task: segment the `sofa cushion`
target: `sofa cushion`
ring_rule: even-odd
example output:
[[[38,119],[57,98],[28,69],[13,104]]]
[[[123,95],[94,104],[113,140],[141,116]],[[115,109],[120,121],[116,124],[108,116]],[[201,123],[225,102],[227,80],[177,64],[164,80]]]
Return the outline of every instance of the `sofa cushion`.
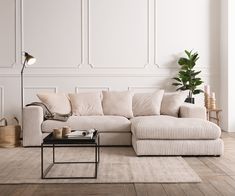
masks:
[[[180,92],[164,93],[161,105],[161,115],[168,115],[178,117],[179,113],[180,106],[182,105],[187,97],[188,93],[188,91],[182,91]]]
[[[90,93],[83,93],[69,94],[70,102],[71,100],[72,110],[73,114],[79,116],[88,116],[103,115],[103,113],[101,101],[101,93],[99,92],[94,92]]]
[[[71,112],[71,107],[70,102],[68,98],[65,94],[61,93],[40,93],[36,95],[41,101],[43,103],[47,106],[52,113],[54,113],[67,114]]]
[[[133,117],[132,106],[132,101],[133,93],[129,91],[103,91],[103,101],[102,103],[104,115],[112,115],[123,116],[127,118],[129,118]]]
[[[220,137],[221,131],[219,127],[215,124],[206,120],[193,118],[176,118],[176,117],[160,115],[160,116],[135,117],[131,121],[132,125],[131,126],[131,130],[134,136],[138,139],[179,139],[183,140],[192,139],[216,139]]]
[[[133,109],[133,115],[136,116],[147,116],[156,115],[160,115],[160,111],[162,99],[163,98],[164,90],[159,90],[153,93],[136,93],[133,97],[132,105]]]
[[[45,132],[50,132],[55,128],[60,128],[64,126],[69,126],[73,129],[89,129],[94,128],[101,132],[130,132],[130,121],[124,117],[118,116],[71,116],[68,120],[67,122],[56,121],[52,120],[47,120],[42,123],[42,131]]]

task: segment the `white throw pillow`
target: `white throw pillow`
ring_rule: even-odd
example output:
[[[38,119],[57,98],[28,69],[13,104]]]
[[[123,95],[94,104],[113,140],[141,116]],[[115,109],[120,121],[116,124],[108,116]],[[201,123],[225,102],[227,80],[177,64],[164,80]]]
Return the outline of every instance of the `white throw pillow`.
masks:
[[[188,91],[178,91],[180,92],[164,93],[161,105],[161,112],[160,110],[161,115],[168,115],[176,117],[178,117],[179,113],[180,106],[182,105],[187,97],[188,93]]]
[[[69,97],[71,101],[72,109],[73,114],[79,116],[90,116],[103,115],[102,105],[101,100],[101,93],[99,92],[92,92],[90,93],[83,93],[73,94],[69,94]]]
[[[68,98],[65,94],[61,93],[39,93],[41,94],[37,94],[37,96],[41,101],[43,103],[47,106],[52,113],[54,113],[67,114],[71,112],[71,107],[70,102]]]
[[[156,115],[160,115],[161,104],[164,92],[164,90],[159,90],[153,93],[136,93],[133,97],[133,104],[132,102],[133,110],[133,115],[136,116],[147,116]]]
[[[103,111],[105,115],[114,115],[123,116],[127,118],[131,118],[133,117],[132,106],[132,101],[133,93],[129,91],[121,91],[123,92],[115,91],[103,91],[103,101],[102,103],[103,107]]]

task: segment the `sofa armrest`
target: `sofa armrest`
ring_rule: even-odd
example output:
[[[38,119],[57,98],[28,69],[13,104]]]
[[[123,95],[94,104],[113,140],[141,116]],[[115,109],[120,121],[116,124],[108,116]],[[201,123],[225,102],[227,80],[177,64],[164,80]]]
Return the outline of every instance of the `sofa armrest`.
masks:
[[[207,117],[206,112],[206,108],[203,106],[201,106],[193,104],[188,103],[184,103],[180,108],[180,117],[185,118],[196,118],[205,119],[206,121]]]
[[[41,125],[43,121],[43,111],[42,107],[38,106],[28,106],[23,109],[23,146],[36,146],[41,145],[42,140],[42,136]]]

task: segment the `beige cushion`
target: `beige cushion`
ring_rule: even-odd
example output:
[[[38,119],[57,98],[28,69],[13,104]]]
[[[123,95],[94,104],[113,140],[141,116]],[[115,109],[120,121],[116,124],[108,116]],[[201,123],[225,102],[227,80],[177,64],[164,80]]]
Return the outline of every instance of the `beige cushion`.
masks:
[[[147,116],[156,115],[160,115],[160,111],[162,99],[163,98],[164,90],[159,90],[153,93],[137,93],[133,96],[133,100],[132,104],[133,108],[133,115],[136,116]]]
[[[41,93],[36,95],[38,96],[38,97],[41,101],[43,103],[48,107],[51,112],[54,112],[62,114],[67,114],[71,112],[71,107],[70,102],[68,98],[65,94],[61,93]]]
[[[206,108],[204,106],[200,106],[195,104],[185,103],[183,103],[180,107],[180,117],[185,118],[196,118],[207,119],[207,115]]]
[[[114,115],[123,116],[127,118],[129,118],[133,117],[132,106],[132,99],[133,93],[128,91],[121,91],[123,92],[115,91],[103,91],[103,101],[102,103],[103,107],[103,111],[105,115]]]
[[[168,115],[178,117],[179,113],[180,106],[182,105],[187,97],[188,93],[188,91],[180,91],[182,92],[165,93],[164,93],[161,105],[161,112],[159,112],[163,115]]]
[[[130,122],[127,118],[120,116],[71,116],[68,120],[67,122],[56,121],[52,120],[47,120],[42,123],[42,131],[45,132],[50,132],[55,128],[60,128],[64,126],[69,126],[73,129],[89,129],[94,128],[98,130],[100,132],[130,132]]]
[[[72,110],[73,114],[79,116],[84,116],[99,115],[103,115],[103,113],[101,101],[101,93],[97,92],[92,92],[94,93],[83,93],[73,94],[69,94],[70,102],[71,100]]]
[[[206,120],[194,118],[178,118],[170,116],[161,115],[157,116],[135,117],[131,121],[131,129],[134,136],[138,139],[169,139],[173,140],[175,139],[179,140],[180,139],[185,140],[192,139],[218,139],[221,133],[221,129],[215,124]]]

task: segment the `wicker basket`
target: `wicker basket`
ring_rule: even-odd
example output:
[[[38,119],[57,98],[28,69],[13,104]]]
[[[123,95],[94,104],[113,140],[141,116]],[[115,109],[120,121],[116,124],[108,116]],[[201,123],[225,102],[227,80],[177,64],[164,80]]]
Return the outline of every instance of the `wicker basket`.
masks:
[[[18,122],[18,120],[17,118],[13,118],[17,121],[17,125],[8,125],[7,122],[6,118],[4,118],[0,120],[0,122],[4,122],[4,124],[2,127],[0,124],[0,147],[16,147],[20,145],[20,141],[21,127]]]

